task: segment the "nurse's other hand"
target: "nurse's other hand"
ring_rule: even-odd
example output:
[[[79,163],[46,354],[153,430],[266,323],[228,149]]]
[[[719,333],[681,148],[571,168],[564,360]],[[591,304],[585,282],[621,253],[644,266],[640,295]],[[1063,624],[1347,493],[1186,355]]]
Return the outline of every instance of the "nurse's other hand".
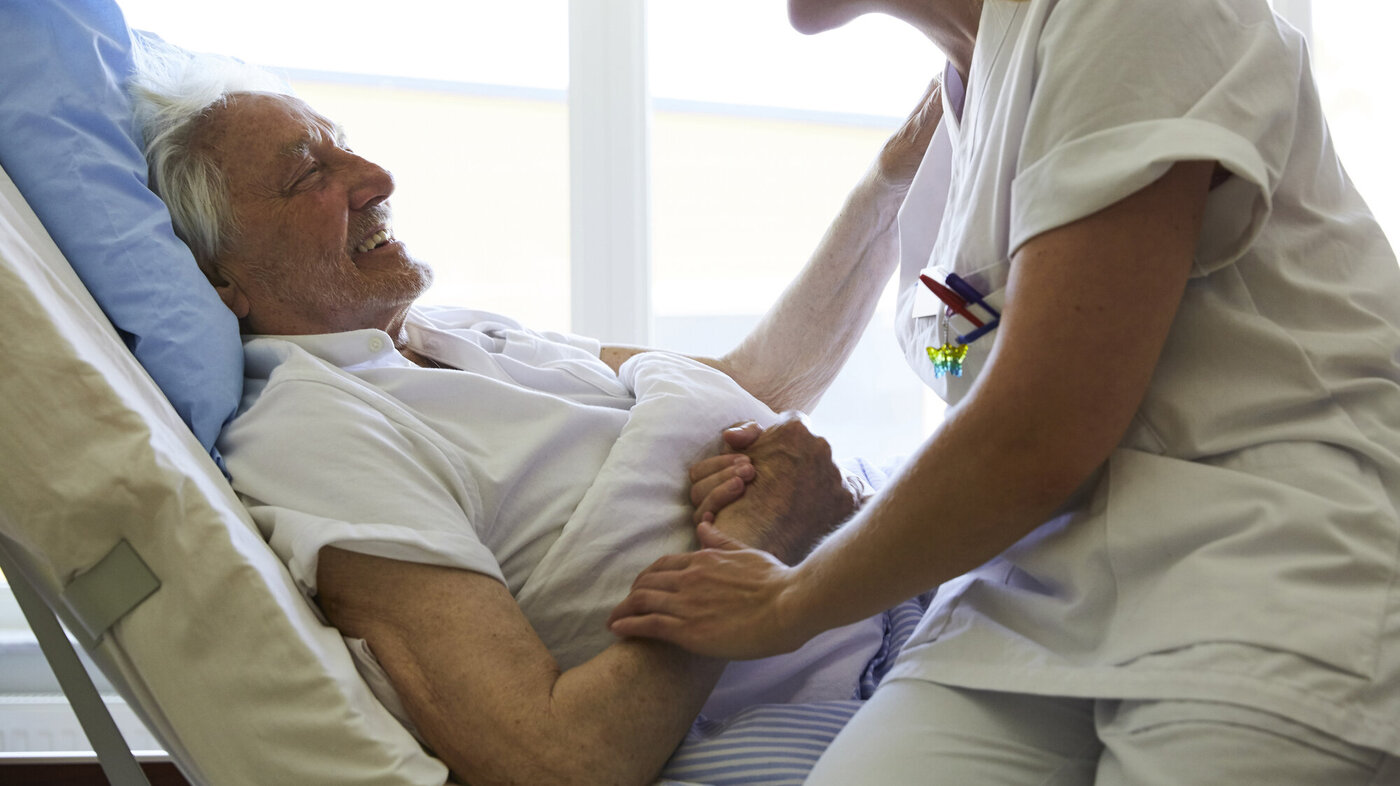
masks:
[[[690,499],[694,507],[693,522],[697,524],[704,520],[713,520],[719,511],[742,496],[748,483],[755,478],[754,468],[748,456],[734,451],[747,449],[763,431],[756,423],[749,421],[728,427],[721,435],[726,447],[726,452],[699,461],[690,468],[689,475],[691,482]]]
[[[810,636],[800,632],[789,608],[794,571],[766,552],[753,549],[704,522],[696,530],[703,550],[660,558],[637,577],[628,596],[612,612],[607,625],[616,636],[662,639],[700,655],[732,659],[753,659],[797,650]]]
[[[906,191],[911,183],[943,114],[941,78],[936,76],[930,83],[922,99],[902,125],[886,142],[876,161],[877,172],[883,181],[901,191]]]

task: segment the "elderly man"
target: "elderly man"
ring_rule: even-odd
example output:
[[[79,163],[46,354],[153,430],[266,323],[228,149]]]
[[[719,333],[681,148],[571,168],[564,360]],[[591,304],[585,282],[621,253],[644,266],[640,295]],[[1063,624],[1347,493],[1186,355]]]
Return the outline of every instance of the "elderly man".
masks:
[[[650,442],[684,443],[666,454],[679,468],[719,448],[711,430],[700,442],[690,433],[647,434],[708,407],[729,422],[813,405],[846,357],[896,262],[893,218],[937,116],[916,112],[856,189],[802,276],[750,337],[726,357],[701,362],[563,335],[533,333],[493,314],[414,307],[433,275],[394,235],[387,203],[395,187],[391,173],[351,152],[337,126],[288,94],[244,90],[237,80],[201,86],[186,66],[146,72],[135,88],[155,183],[206,275],[243,326],[248,377],[244,403],[220,443],[239,493],[296,580],[346,638],[378,696],[465,782],[642,782],[654,778],[710,695],[726,666],[657,642],[612,639],[603,622],[639,568],[692,537],[673,511],[650,512],[654,495],[627,502],[653,471]],[[792,560],[853,510],[853,497],[827,455],[784,447],[816,440],[795,422],[771,430],[760,449],[768,460],[811,463],[790,475],[821,479],[805,494],[807,531],[771,531],[769,513],[735,501],[718,518],[720,528]],[[694,499],[759,482],[746,458],[711,460]],[[849,660],[866,629],[836,641],[808,661]],[[662,506],[680,503],[688,480],[661,481]],[[809,675],[810,663],[779,670],[787,677]]]

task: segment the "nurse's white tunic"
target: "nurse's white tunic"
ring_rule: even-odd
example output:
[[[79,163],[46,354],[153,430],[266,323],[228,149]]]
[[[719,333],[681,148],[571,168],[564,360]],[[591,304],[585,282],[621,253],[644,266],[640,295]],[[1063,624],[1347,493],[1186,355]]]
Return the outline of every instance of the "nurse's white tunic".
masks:
[[[1104,208],[1151,183],[1179,160],[1216,160],[1232,175],[1211,193],[1191,280],[1145,400],[1120,446],[1063,513],[970,575],[944,586],[892,676],[974,688],[1104,698],[1177,698],[1233,702],[1284,715],[1357,744],[1400,752],[1400,519],[1400,269],[1381,231],[1336,158],[1320,109],[1302,37],[1275,18],[1264,0],[986,0],[961,118],[951,104],[900,217],[903,265],[898,335],[913,368],[953,405],[962,399],[997,337],[973,342],[963,378],[936,377],[924,348],[941,343],[936,318],[927,316],[916,274],[926,267],[956,271],[986,294],[1004,289],[1013,253],[1030,238]]]

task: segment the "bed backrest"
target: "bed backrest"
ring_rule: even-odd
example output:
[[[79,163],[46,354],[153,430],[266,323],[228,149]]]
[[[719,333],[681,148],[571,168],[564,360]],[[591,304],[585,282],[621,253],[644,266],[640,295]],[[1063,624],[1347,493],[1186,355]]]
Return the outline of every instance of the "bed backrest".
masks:
[[[210,454],[220,426],[238,404],[242,359],[237,325],[174,234],[166,207],[146,186],[146,169],[124,85],[134,68],[133,37],[113,0],[47,0],[41,3],[0,3],[0,168],[0,368],[0,539],[26,579],[88,645],[94,659],[196,783],[443,783],[447,774],[370,695],[336,632],[320,622],[248,519]]]
[[[338,633],[317,619],[250,521],[218,468],[113,330],[6,174],[0,169],[0,439],[0,533],[29,566],[28,577],[44,600],[80,632],[89,623],[100,640],[89,642],[92,657],[195,783],[444,783],[448,773],[380,706],[357,675]],[[100,608],[108,593],[97,567],[123,542],[160,584],[128,612]],[[121,615],[104,633],[101,629],[114,613]]]

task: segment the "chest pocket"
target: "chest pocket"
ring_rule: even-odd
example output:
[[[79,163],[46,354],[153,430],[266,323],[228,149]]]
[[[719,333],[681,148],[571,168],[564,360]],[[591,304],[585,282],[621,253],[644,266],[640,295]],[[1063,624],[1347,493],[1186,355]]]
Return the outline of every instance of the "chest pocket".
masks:
[[[1006,278],[1010,264],[1000,263],[973,274],[961,275],[965,293],[976,297],[964,297],[948,286],[949,270],[935,266],[926,267],[900,295],[896,320],[897,334],[907,362],[924,383],[951,406],[962,400],[985,366],[998,335],[998,320],[1004,304]],[[940,289],[946,299],[950,293],[953,299],[947,302],[934,292]],[[924,276],[932,281],[932,285],[923,281]]]

